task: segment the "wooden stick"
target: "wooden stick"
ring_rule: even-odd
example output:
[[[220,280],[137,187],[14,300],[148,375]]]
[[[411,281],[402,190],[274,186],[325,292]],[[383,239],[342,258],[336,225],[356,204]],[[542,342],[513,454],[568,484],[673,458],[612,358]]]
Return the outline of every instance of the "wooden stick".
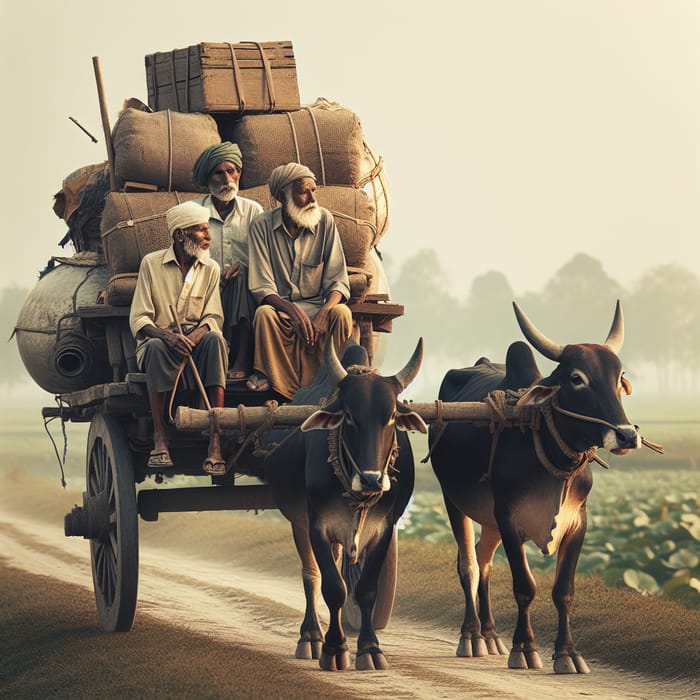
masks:
[[[116,180],[114,170],[114,157],[109,120],[100,65],[99,62],[99,57],[95,56],[92,58],[97,87],[102,124],[105,137],[105,141],[109,166],[110,186],[110,191],[117,191]]]
[[[204,386],[193,358],[190,353],[188,356],[189,363],[194,375],[206,407],[209,412],[212,408]],[[184,336],[179,319],[173,306],[171,304],[169,307],[179,333]]]
[[[272,423],[276,427],[292,427],[300,424],[320,407],[311,405],[302,405],[282,404],[275,408],[270,419],[270,410],[265,406],[246,406],[217,409],[222,430],[238,431],[243,427],[250,429],[259,427],[266,423]],[[483,402],[444,402],[442,410],[442,420],[446,422],[468,422],[488,426],[490,419],[490,408]],[[175,423],[178,430],[206,430],[208,423],[208,413],[203,410],[180,406],[176,412]],[[427,422],[435,422],[438,417],[435,401],[430,403],[409,403],[410,407]],[[506,411],[509,416],[517,416],[517,407],[512,412],[509,406]]]

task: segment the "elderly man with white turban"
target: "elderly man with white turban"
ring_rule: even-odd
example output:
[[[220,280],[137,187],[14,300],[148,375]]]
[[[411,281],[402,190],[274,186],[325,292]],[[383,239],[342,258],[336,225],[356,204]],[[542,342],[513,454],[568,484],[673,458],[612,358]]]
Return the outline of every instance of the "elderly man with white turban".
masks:
[[[254,372],[247,384],[250,390],[264,391],[270,388],[286,398],[291,398],[296,390],[310,383],[322,363],[326,342],[333,342],[337,355],[352,332],[352,315],[346,303],[350,294],[346,264],[340,237],[331,213],[317,205],[315,196],[316,180],[312,170],[298,163],[288,163],[273,170],[269,181],[270,191],[282,206],[260,215],[251,223],[249,231],[249,288],[258,305],[253,321],[254,339]]]
[[[209,221],[211,240],[210,256],[219,263],[222,273],[222,287],[221,292],[224,315],[223,334],[229,344],[229,369],[227,375],[228,381],[242,381],[250,374],[252,367],[252,334],[251,325],[256,304],[248,290],[248,230],[250,222],[264,210],[259,203],[238,195],[238,185],[243,165],[242,155],[238,145],[227,141],[210,146],[201,153],[193,167],[193,175],[198,184],[209,189],[209,194],[195,200],[210,211]]]
[[[166,223],[173,240],[169,248],[145,255],[141,262],[129,318],[131,330],[136,340],[136,357],[138,365],[145,373],[154,429],[154,448],[149,457],[148,466],[155,469],[172,467],[164,415],[167,394],[179,388],[194,391],[197,386],[187,362],[188,356],[193,358],[212,407],[223,407],[227,364],[227,347],[221,331],[223,316],[219,290],[220,272],[218,264],[210,258],[209,210],[190,200],[166,211]],[[203,468],[210,473],[219,473],[225,465],[205,463]],[[180,335],[172,309],[183,330]]]

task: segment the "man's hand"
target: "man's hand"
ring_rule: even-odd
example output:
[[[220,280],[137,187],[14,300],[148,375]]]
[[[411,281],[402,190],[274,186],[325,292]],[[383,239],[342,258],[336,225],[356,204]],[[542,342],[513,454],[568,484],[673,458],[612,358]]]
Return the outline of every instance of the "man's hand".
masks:
[[[169,351],[176,357],[180,359],[184,359],[189,356],[200,341],[209,330],[207,326],[201,326],[196,328],[188,335],[182,335],[175,331],[150,326],[143,329],[144,335],[160,338],[166,345]]]
[[[328,332],[330,307],[324,305],[312,319],[312,323],[315,333],[316,342],[318,342],[320,336]]]
[[[314,346],[318,339],[316,330],[308,316],[301,308],[292,302],[289,302],[289,308],[285,310],[290,317],[295,332],[300,339],[310,346]]]
[[[164,341],[172,355],[180,359],[183,359],[189,356],[196,344],[192,341],[191,337],[182,335],[176,332],[165,329],[158,329],[162,332],[157,335]]]
[[[234,261],[232,264],[223,271],[222,278],[223,281],[227,281],[236,277],[240,274],[242,265],[238,261]]]
[[[191,348],[194,349],[199,343],[204,336],[209,330],[208,326],[200,326],[194,329],[186,338],[191,344]]]
[[[329,326],[329,318],[330,310],[336,305],[342,301],[342,297],[340,293],[334,290],[330,293],[326,302],[319,310],[312,320],[312,325],[314,329],[314,345],[318,342],[323,334],[327,334]]]

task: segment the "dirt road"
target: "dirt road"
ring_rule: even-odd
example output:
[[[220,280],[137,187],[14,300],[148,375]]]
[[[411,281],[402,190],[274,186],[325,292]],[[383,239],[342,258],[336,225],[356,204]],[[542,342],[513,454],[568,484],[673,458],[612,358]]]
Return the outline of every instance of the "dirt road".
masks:
[[[380,633],[380,641],[391,668],[387,671],[362,673],[354,671],[322,674],[316,662],[293,659],[303,604],[300,582],[291,578],[280,578],[205,559],[196,559],[159,548],[141,547],[138,615],[148,615],[209,636],[242,644],[278,655],[281,663],[298,665],[300,671],[322,675],[324,682],[375,698],[539,698],[543,699],[581,696],[601,698],[689,698],[698,692],[694,686],[680,682],[658,681],[603,666],[588,659],[593,673],[586,676],[555,676],[550,669],[551,650],[541,649],[546,670],[523,672],[506,670],[505,658],[459,659],[454,656],[456,640],[445,631],[393,617],[388,628]],[[26,519],[0,510],[0,555],[12,566],[92,589],[88,543],[80,538],[65,538],[59,527]],[[356,639],[350,636],[351,649]]]

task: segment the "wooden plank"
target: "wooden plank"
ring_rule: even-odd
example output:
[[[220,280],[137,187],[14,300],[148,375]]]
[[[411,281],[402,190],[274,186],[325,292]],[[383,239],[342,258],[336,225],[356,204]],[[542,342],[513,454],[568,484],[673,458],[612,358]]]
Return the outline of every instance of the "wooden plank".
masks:
[[[353,315],[357,314],[378,315],[385,316],[393,318],[404,314],[404,306],[399,304],[370,302],[366,301],[348,305]]]

